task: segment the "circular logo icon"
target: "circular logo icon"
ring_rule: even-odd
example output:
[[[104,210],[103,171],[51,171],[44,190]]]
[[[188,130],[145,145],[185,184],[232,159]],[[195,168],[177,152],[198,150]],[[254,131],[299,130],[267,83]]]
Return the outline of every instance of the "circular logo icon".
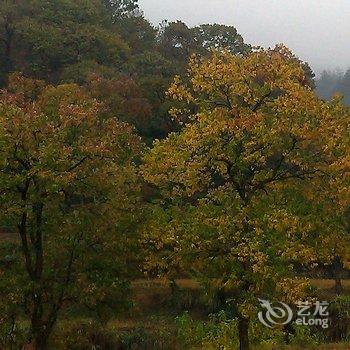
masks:
[[[260,311],[258,315],[259,321],[264,325],[269,328],[273,328],[279,325],[285,325],[291,322],[293,317],[293,312],[291,308],[286,304],[282,302],[271,303],[270,301],[259,299],[260,304],[266,311]]]

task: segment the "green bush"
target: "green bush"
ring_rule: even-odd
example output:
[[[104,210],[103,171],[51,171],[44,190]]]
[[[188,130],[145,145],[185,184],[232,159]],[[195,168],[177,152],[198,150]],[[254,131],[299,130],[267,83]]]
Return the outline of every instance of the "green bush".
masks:
[[[275,349],[276,346],[283,344],[285,335],[283,331],[282,327],[278,327],[271,329],[261,324],[261,323],[257,318],[251,320],[249,334],[251,343],[259,349]]]
[[[221,313],[210,316],[208,321],[196,321],[191,318],[187,312],[181,316],[176,318],[177,332],[179,341],[183,349],[193,349],[199,347],[205,349],[219,349],[223,348],[228,349],[236,349],[238,345],[237,329],[236,320],[227,320],[224,313]]]
[[[315,333],[311,327],[305,326],[293,325],[294,332],[293,334],[289,336],[289,343],[292,345],[297,346],[303,348],[312,348],[318,345],[319,344],[321,339]]]
[[[330,303],[329,309],[330,327],[323,331],[324,334],[327,341],[332,342],[350,341],[350,296],[340,296]]]

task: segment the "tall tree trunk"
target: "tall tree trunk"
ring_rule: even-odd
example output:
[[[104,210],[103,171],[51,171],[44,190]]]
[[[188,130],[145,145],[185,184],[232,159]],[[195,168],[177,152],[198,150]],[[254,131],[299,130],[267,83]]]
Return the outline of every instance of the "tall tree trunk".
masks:
[[[249,336],[249,319],[243,317],[239,317],[238,322],[239,344],[240,342],[239,350],[248,350],[250,349]]]
[[[36,350],[45,350],[47,347],[48,336],[50,332],[44,319],[44,307],[42,286],[43,280],[43,237],[42,232],[44,204],[39,202],[33,204],[33,212],[35,219],[35,224],[36,228],[32,238],[33,252],[35,264],[34,265],[35,285],[32,292],[33,303],[32,316],[32,329],[35,342]]]

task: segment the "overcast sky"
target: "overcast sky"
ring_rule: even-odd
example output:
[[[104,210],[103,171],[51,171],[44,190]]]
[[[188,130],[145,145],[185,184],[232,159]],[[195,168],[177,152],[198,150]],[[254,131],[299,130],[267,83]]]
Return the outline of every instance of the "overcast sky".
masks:
[[[273,46],[277,43],[284,43],[296,53],[300,58],[309,62],[315,71],[319,72],[324,69],[333,69],[340,68],[344,70],[350,67],[350,0],[138,0],[146,16],[152,23],[157,24],[164,20],[181,20],[191,26],[203,23],[218,23],[230,25],[234,25],[244,38],[247,43],[268,47]]]

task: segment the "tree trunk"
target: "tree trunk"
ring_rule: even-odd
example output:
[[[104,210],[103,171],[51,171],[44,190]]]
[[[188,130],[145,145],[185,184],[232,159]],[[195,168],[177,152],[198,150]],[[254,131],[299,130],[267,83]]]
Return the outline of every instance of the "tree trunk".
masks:
[[[333,276],[335,283],[335,291],[337,295],[338,295],[342,294],[343,290],[341,278],[342,271],[343,269],[343,265],[342,260],[340,256],[336,256],[334,259],[333,264]]]
[[[249,319],[242,317],[241,316],[238,320],[238,327],[239,339],[240,347],[239,345],[239,350],[248,350],[250,349],[249,338],[249,332],[248,334],[249,328]]]
[[[337,295],[341,295],[343,293],[343,289],[342,282],[340,278],[335,278],[335,291]]]
[[[47,350],[48,348],[48,338],[46,332],[39,332],[36,336],[35,334],[34,349],[37,350]]]

